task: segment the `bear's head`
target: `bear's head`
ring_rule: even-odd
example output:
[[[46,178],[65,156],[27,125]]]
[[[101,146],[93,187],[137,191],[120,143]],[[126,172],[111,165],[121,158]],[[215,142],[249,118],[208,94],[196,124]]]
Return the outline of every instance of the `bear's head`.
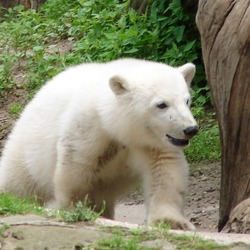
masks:
[[[157,148],[164,148],[169,146],[180,147],[184,147],[188,145],[189,141],[198,131],[198,126],[190,110],[191,99],[189,90],[191,82],[195,74],[195,65],[188,63],[178,68],[174,68],[164,64],[146,61],[132,62],[131,67],[127,66],[116,75],[112,76],[109,81],[110,87],[114,94],[115,99],[115,103],[113,123],[111,126],[114,134],[118,135],[118,139],[125,144],[135,144]]]

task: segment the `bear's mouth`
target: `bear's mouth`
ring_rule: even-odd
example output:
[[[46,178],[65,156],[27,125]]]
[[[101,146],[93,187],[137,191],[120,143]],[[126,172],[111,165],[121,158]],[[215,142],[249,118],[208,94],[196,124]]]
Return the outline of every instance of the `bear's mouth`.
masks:
[[[185,139],[178,139],[171,136],[167,134],[166,135],[166,136],[171,143],[176,146],[187,146],[189,144],[189,140]]]

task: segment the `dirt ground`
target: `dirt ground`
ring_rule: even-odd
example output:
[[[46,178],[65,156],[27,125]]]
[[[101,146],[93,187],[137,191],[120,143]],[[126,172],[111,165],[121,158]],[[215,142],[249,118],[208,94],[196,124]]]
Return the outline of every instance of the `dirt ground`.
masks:
[[[192,167],[191,173],[189,191],[187,195],[186,214],[190,219],[196,226],[198,230],[214,232],[214,231],[218,231],[217,227],[219,215],[219,201],[220,179],[220,163],[213,163],[209,164]]]
[[[187,192],[186,206],[185,211],[187,216],[196,226],[198,230],[203,231],[216,232],[217,230],[218,217],[219,199],[220,177],[220,163],[215,163],[205,164],[203,163],[192,166],[190,170],[190,179],[189,188]],[[145,217],[145,209],[143,203],[143,198],[140,192],[138,191],[131,194],[127,197],[119,201],[116,207],[116,214],[115,219],[119,221],[143,224]],[[8,134],[16,119],[15,115],[11,115],[9,111],[12,105],[17,102],[20,103],[25,104],[25,94],[22,89],[17,89],[14,93],[6,98],[1,98],[0,103],[0,153]]]

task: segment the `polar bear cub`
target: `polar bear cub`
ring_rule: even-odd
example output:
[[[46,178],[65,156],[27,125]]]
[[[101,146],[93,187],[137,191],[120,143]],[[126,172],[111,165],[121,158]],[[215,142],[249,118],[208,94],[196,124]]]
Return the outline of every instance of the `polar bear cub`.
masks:
[[[189,87],[195,72],[195,66],[189,63],[177,68],[160,63],[135,59],[121,59],[112,62],[83,64],[68,69],[58,75],[46,84],[42,88],[24,110],[11,133],[4,149],[0,165],[0,189],[21,196],[35,195],[42,203],[55,208],[62,208],[70,206],[79,200],[84,200],[87,195],[96,209],[100,209],[104,200],[106,205],[104,215],[109,218],[113,218],[115,201],[138,182],[142,183],[147,214],[146,220],[149,225],[158,222],[171,222],[174,228],[191,229],[195,227],[186,219],[183,212],[185,191],[187,187],[188,171],[188,165],[183,153],[183,148],[188,145],[189,141],[199,130],[190,110],[190,98]]]

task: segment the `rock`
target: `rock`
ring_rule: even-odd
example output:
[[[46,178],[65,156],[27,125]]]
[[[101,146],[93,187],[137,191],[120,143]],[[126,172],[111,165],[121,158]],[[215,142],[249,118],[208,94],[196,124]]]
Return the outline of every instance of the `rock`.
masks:
[[[250,198],[244,200],[233,209],[229,217],[229,219],[222,231],[224,232],[231,233],[238,233],[249,234],[250,232]]]

